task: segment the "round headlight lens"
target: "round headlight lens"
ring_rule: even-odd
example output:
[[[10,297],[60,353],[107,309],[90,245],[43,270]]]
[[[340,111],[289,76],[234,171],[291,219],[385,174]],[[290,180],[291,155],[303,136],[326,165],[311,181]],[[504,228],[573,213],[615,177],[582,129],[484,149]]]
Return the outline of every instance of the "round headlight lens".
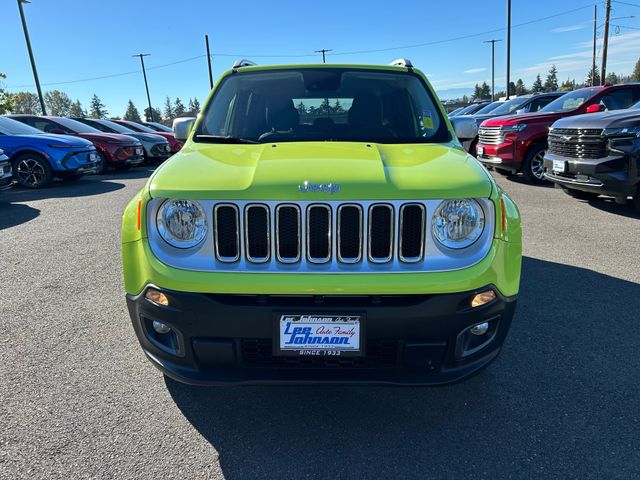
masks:
[[[458,199],[456,200],[445,200],[439,205],[434,213],[432,221],[432,233],[434,237],[439,243],[448,248],[459,249],[467,247],[474,243],[481,235],[483,231],[485,222],[484,214],[482,209],[476,200],[470,199]]]
[[[158,230],[162,238],[171,245],[177,248],[190,248],[199,244],[205,238],[208,228],[206,216],[203,208],[198,202],[187,200],[166,200],[158,210],[157,219]]]

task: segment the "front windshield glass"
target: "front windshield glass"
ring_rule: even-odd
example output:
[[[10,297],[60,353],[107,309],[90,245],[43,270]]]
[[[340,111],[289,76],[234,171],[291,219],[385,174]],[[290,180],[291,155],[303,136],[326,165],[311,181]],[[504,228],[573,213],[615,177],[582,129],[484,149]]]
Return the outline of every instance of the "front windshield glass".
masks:
[[[499,107],[495,109],[492,113],[498,115],[498,116],[502,115],[506,115],[510,114],[514,112],[521,106],[529,100],[530,100],[530,97],[518,97],[506,101],[502,103]]]
[[[560,112],[566,112],[574,110],[578,108],[595,94],[600,89],[594,88],[584,88],[567,93],[556,99],[540,110],[542,113],[551,112],[557,113]]]
[[[0,117],[0,133],[7,135],[24,135],[43,134],[43,132],[33,127],[7,117]]]
[[[124,134],[128,134],[135,133],[135,131],[120,124],[104,119],[106,120],[100,120],[100,124],[101,123],[111,129],[118,133]]]
[[[471,104],[461,110],[456,116],[460,116],[467,115],[471,114],[478,110],[478,105],[476,104]]]
[[[337,141],[367,141],[383,143],[420,143],[450,141],[450,135],[437,103],[419,77],[413,73],[378,71],[359,69],[310,68],[297,70],[279,70],[239,73],[226,77],[204,112],[194,139],[198,141],[215,141],[215,138],[225,137],[254,142]]]
[[[153,133],[157,132],[156,131],[148,127],[134,122],[128,121],[122,121],[126,126],[128,128],[136,132]],[[122,125],[122,123],[119,124]]]
[[[164,125],[153,122],[149,122],[145,123],[145,125],[153,130],[160,132],[172,133],[173,131],[172,129]]]
[[[489,104],[477,111],[474,115],[479,115],[486,114],[493,111],[501,105],[505,103],[504,101],[496,101]]]
[[[100,130],[85,124],[78,121],[67,118],[61,117],[55,117],[54,121],[73,131],[77,133],[101,133]]]

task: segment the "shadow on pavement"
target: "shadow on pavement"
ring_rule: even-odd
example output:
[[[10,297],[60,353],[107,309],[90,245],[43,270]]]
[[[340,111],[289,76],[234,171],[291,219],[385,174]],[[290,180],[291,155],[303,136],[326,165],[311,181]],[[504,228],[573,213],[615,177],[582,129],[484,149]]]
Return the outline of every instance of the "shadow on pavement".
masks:
[[[40,210],[37,209],[24,204],[11,204],[0,201],[0,231],[17,225],[25,223],[39,216]]]
[[[19,186],[15,186],[10,190],[3,192],[0,198],[2,201],[15,202],[25,202],[53,198],[79,197],[97,195],[112,192],[124,188],[124,184],[113,181],[106,175],[104,176],[88,176],[74,182],[68,182],[56,181],[50,186],[45,188],[33,190]]]
[[[545,188],[555,188],[554,183],[548,182],[537,184],[533,184],[526,179],[523,175],[519,174],[512,174],[505,177],[510,181],[518,184],[532,186],[530,187]],[[496,174],[497,176],[500,174]]]
[[[624,216],[629,218],[640,219],[640,212],[635,210],[630,199],[625,205],[620,205],[615,202],[613,198],[598,197],[596,200],[592,200],[587,202],[593,207],[612,214]]]
[[[166,386],[180,410],[197,431],[218,451],[220,464],[226,478],[468,478],[519,478],[541,476],[568,477],[631,478],[638,473],[637,425],[640,406],[640,373],[639,336],[640,285],[585,269],[525,257],[520,300],[512,328],[500,359],[481,374],[459,385],[438,388],[334,387],[245,387],[213,388],[190,387],[165,378]]]

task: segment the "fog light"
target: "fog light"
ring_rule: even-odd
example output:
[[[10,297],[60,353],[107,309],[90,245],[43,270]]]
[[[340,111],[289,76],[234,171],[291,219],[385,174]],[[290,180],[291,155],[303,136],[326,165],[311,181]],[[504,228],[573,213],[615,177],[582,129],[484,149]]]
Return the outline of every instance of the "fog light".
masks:
[[[171,332],[171,328],[165,324],[161,322],[154,320],[152,324],[153,328],[157,333],[161,334],[165,334]]]
[[[165,306],[169,306],[169,301],[167,296],[162,292],[153,288],[148,288],[145,294],[145,298],[158,305]]]
[[[489,323],[488,322],[484,322],[474,326],[470,329],[470,333],[474,335],[479,336],[483,335],[488,331],[489,327]],[[155,324],[154,327],[155,329]]]
[[[471,302],[471,306],[474,308],[484,305],[496,299],[496,294],[493,290],[489,290],[477,294],[473,296]]]

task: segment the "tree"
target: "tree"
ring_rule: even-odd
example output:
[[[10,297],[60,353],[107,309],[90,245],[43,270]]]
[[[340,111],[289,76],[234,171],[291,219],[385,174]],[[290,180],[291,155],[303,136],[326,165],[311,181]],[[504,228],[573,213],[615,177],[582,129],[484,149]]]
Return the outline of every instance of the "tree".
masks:
[[[595,72],[595,76],[592,76],[592,70],[589,70],[585,82],[586,86],[590,86],[594,85],[596,86],[600,85],[601,81],[600,80],[600,74],[597,67],[596,67]],[[592,79],[593,77],[595,81],[592,84]]]
[[[466,104],[469,103],[469,97],[467,95],[463,95],[461,102]]]
[[[524,95],[529,93],[522,79],[520,78],[516,81],[515,86],[515,95]]]
[[[80,102],[81,101],[77,100],[74,102],[72,102],[70,106],[68,115],[71,117],[85,117],[86,113],[82,107]]]
[[[544,90],[541,79],[540,74],[538,74],[535,81],[534,82],[531,90],[534,94],[535,93],[543,92]]]
[[[94,94],[90,102],[89,113],[92,118],[107,118],[108,112],[105,106],[96,94]]]
[[[60,116],[68,116],[71,105],[71,101],[67,94],[59,90],[52,90],[54,91],[49,91],[44,94],[45,105],[46,105],[49,115]]]
[[[482,94],[480,85],[475,83],[474,92],[471,98],[473,100],[475,100],[480,99]]]
[[[148,106],[144,111],[145,120],[147,121],[162,122],[162,114],[159,108],[153,107],[151,112]]]
[[[558,90],[557,68],[553,64],[549,71],[546,79],[544,83],[544,87],[543,88],[545,92],[553,92]]]
[[[517,95],[516,90],[517,90],[516,86],[513,82],[509,82],[509,94],[510,96],[515,95]]]
[[[631,81],[636,82],[640,82],[640,58],[639,58],[635,65],[633,72],[631,76]]]
[[[559,90],[562,91],[571,91],[575,89],[575,80],[570,80],[572,79],[568,78],[560,85]]]
[[[490,99],[491,97],[491,89],[489,85],[485,82],[484,81],[480,88],[480,98],[483,99]]]
[[[177,117],[184,115],[185,111],[185,107],[184,105],[178,97],[176,97],[174,104],[174,116]]]
[[[29,92],[17,92],[10,95],[10,109],[13,114],[28,114],[37,115],[42,114],[39,98],[36,94]]]
[[[621,82],[620,78],[615,72],[611,72],[607,74],[605,81],[605,83],[614,84],[622,83]]]
[[[7,114],[10,109],[11,95],[0,85],[0,114]],[[6,79],[6,75],[0,71],[0,80]]]
[[[129,99],[126,111],[124,115],[124,119],[127,120],[134,121],[138,122],[141,121],[140,115],[138,110],[133,103],[131,99]]]
[[[168,122],[172,122],[175,117],[175,115],[173,105],[170,98],[167,96],[165,100],[165,105],[163,113],[164,120]]]
[[[194,113],[199,113],[200,109],[200,105],[198,100],[195,98],[189,100],[188,108],[189,112]]]

